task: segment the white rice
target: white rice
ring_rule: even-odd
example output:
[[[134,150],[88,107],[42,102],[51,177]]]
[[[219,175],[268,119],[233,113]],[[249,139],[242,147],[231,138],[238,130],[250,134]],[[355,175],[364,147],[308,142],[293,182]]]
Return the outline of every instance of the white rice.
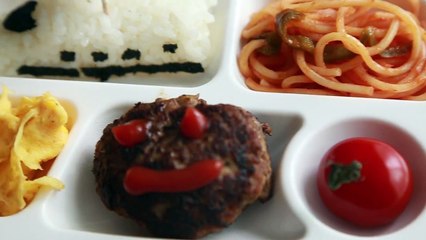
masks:
[[[36,21],[37,27],[29,31],[18,33],[9,31],[0,26],[0,75],[13,76],[21,65],[63,67],[87,67],[112,65],[129,66],[133,64],[159,64],[171,62],[190,62],[201,63],[203,67],[207,67],[211,47],[209,25],[215,21],[211,9],[217,4],[217,0],[107,0],[108,8],[107,15],[104,11],[101,0],[78,0],[74,1],[66,0],[38,0],[38,5],[32,15]],[[133,59],[125,61],[121,59],[122,53],[127,49],[138,49],[141,53],[140,60]],[[63,50],[76,52],[76,62],[64,62],[60,60],[60,54]],[[97,51],[108,53],[108,60],[94,63],[91,53]],[[163,44],[177,44],[177,53],[163,52]],[[7,13],[1,11],[0,22],[3,23]]]

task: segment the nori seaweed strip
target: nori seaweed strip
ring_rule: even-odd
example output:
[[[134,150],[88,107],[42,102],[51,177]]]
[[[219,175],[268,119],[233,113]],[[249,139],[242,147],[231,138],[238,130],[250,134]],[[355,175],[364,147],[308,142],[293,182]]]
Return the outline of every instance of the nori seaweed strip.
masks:
[[[96,62],[102,62],[107,60],[108,59],[108,55],[107,53],[99,52],[92,52],[91,54],[93,58],[93,61]]]
[[[32,17],[32,12],[35,10],[37,3],[36,1],[28,1],[28,2],[17,8],[9,14],[6,18],[3,23],[4,28],[11,31],[20,33],[25,31],[30,30],[36,27],[36,22]]]
[[[138,50],[135,50],[127,48],[125,52],[123,52],[122,56],[122,60],[128,60],[135,59],[140,60],[141,54],[142,53]]]
[[[60,53],[60,57],[61,61],[67,62],[71,62],[75,61],[75,52],[69,51],[61,51]]]
[[[163,47],[163,52],[176,53],[176,51],[178,47],[178,45],[176,44],[164,44]]]
[[[204,72],[204,68],[200,63],[188,62],[182,63],[172,63],[145,65],[141,65],[139,64],[131,66],[126,67],[115,65],[108,66],[102,67],[85,67],[81,68],[82,71],[86,76],[96,78],[102,81],[107,81],[110,77],[115,75],[119,77],[129,73],[134,73],[142,72],[151,74],[155,73],[164,72],[177,73],[175,72],[197,73]]]
[[[20,75],[26,75],[26,74],[38,77],[47,76],[55,76],[74,77],[79,77],[80,75],[78,69],[72,68],[49,67],[37,66],[32,66],[22,65],[16,72]]]

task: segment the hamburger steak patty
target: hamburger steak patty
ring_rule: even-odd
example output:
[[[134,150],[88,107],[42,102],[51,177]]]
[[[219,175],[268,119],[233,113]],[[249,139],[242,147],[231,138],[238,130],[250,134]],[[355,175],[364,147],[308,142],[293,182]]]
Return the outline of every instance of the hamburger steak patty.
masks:
[[[265,201],[271,194],[271,165],[264,134],[270,134],[270,126],[261,123],[250,113],[242,108],[227,104],[209,105],[197,96],[183,95],[172,99],[158,99],[152,103],[138,103],[120,118],[115,120],[104,129],[103,134],[96,146],[93,169],[96,182],[96,191],[107,208],[133,220],[145,227],[153,234],[160,237],[189,238],[198,238],[219,230],[233,223],[241,212],[250,204],[258,200]],[[217,159],[223,161],[223,167],[218,178],[209,184],[194,191],[174,193],[147,193],[137,196],[128,194],[123,186],[123,179],[127,169],[133,166],[142,166],[154,169],[181,169],[202,159]],[[115,139],[111,131],[112,127],[134,119],[143,119],[150,122],[146,140],[133,147],[123,147]],[[178,128],[186,108],[191,106],[200,111],[209,120],[208,128],[200,139],[190,139],[182,136]]]

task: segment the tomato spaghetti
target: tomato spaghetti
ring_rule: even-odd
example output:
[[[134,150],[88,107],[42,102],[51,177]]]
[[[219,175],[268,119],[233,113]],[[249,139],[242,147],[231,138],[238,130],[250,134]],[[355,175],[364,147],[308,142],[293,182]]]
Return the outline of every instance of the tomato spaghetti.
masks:
[[[252,16],[242,33],[242,47],[238,60],[238,65],[248,87],[258,91],[353,96],[382,98],[426,100],[426,33],[419,21],[419,0],[410,0],[406,10],[390,2],[377,0],[275,0]]]

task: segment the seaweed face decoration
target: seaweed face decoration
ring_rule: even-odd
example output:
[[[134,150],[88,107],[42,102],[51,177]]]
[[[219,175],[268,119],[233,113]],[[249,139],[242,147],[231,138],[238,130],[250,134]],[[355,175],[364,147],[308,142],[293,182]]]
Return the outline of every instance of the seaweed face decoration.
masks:
[[[107,62],[110,57],[108,52],[98,51],[91,51],[92,64],[82,64],[79,60],[79,49],[61,49],[57,54],[57,59],[52,61],[55,64],[47,65],[22,64],[16,70],[16,74],[21,75],[31,75],[37,77],[43,77],[47,76],[54,77],[65,77],[78,78],[83,76],[97,79],[101,81],[106,81],[113,76],[120,77],[129,74],[144,73],[151,74],[163,72],[177,73],[175,72],[198,73],[205,71],[202,63],[190,61],[173,61],[156,64],[148,64],[141,60],[145,53],[142,49],[134,48],[129,47],[123,51],[119,62],[115,61]],[[28,1],[10,12],[3,21],[3,26],[8,34],[30,34],[39,28],[37,19],[33,17],[37,7],[43,7],[36,1]],[[159,51],[166,55],[173,56],[179,51],[179,43],[167,42],[162,45]],[[63,67],[68,63],[75,67]],[[140,44],[145,44],[142,40]],[[170,59],[179,59],[171,57]]]
[[[36,1],[28,1],[28,2],[17,8],[11,12],[9,14],[6,18],[3,23],[4,28],[10,31],[17,32],[22,32],[30,30],[36,27],[36,22],[32,17],[32,12],[35,10],[37,3]]]
[[[137,64],[129,66],[111,65],[100,67],[81,67],[80,69],[76,68],[51,67],[47,66],[35,66],[23,65],[17,69],[18,75],[30,75],[38,77],[49,76],[80,77],[80,70],[85,76],[98,79],[101,81],[107,81],[110,77],[115,76],[121,77],[127,74],[135,74],[139,72],[152,74],[162,72],[167,72],[174,73],[178,72],[197,73],[204,72],[204,69],[201,63],[187,62],[169,62],[171,63],[159,64]],[[127,49],[122,55],[122,60],[140,59],[141,54],[139,50]],[[71,62],[75,61],[76,52],[63,51],[59,53],[61,61],[67,62]],[[92,52],[91,54],[94,62],[102,62],[108,60],[108,54],[101,52]]]

